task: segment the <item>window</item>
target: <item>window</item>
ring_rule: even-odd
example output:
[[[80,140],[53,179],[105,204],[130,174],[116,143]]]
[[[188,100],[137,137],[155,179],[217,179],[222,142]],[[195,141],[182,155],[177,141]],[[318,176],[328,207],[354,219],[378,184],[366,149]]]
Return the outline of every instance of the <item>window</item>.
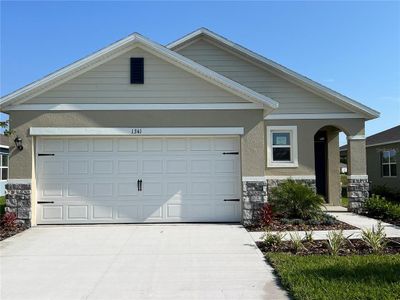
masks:
[[[267,126],[267,167],[298,167],[297,140],[297,126]]]
[[[392,149],[390,150],[381,152],[381,157],[382,173],[382,177],[396,177],[397,175],[396,155],[396,150]]]
[[[2,153],[0,153],[0,181],[3,180],[3,181],[8,179],[8,154]]]

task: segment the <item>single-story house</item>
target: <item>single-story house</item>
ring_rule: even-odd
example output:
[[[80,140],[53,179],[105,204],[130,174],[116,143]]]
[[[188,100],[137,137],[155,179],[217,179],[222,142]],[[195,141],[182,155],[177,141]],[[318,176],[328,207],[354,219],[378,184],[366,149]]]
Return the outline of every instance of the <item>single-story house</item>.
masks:
[[[339,131],[346,132],[349,142],[349,182],[351,209],[357,209],[368,194],[365,153],[365,121],[379,117],[379,112],[319,84],[287,68],[206,29],[202,28],[164,46],[136,33],[10,94],[1,99],[2,110],[9,114],[11,127],[15,133],[15,144],[10,147],[10,180],[8,186],[7,210],[16,212],[28,224],[112,223],[151,222],[241,222],[248,225],[254,221],[271,188],[288,178],[309,184],[331,204],[338,204],[340,197],[339,162]]]
[[[8,137],[3,135],[4,134],[0,134],[0,196],[4,196],[5,194],[5,185],[7,181],[8,177],[8,156],[9,150],[8,141]]]
[[[367,171],[368,178],[369,178],[372,190],[378,186],[385,186],[393,190],[400,190],[400,125],[394,127],[370,136],[366,138]],[[347,156],[347,147],[349,146],[345,145],[339,148],[341,157]]]

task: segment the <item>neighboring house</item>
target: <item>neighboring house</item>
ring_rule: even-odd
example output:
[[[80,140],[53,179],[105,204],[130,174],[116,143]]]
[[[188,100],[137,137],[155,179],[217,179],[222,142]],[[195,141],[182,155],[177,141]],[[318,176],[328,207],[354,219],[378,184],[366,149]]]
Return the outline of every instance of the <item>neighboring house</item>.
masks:
[[[372,188],[377,186],[384,185],[393,190],[400,190],[400,125],[365,138],[366,140],[367,166],[367,172]],[[347,155],[347,145],[340,147],[341,156],[343,157]]]
[[[8,137],[1,134],[0,135],[0,196],[4,196],[5,194],[5,185],[7,181],[8,177],[8,160],[9,150],[8,141]]]
[[[11,147],[9,188],[15,198],[32,191],[32,204],[21,202],[18,212],[21,218],[34,224],[155,222],[241,222],[248,224],[254,221],[271,188],[288,177],[312,185],[331,204],[338,204],[340,199],[339,162],[339,131],[345,131],[350,142],[349,171],[351,209],[356,209],[367,195],[364,130],[365,121],[379,117],[378,112],[327,88],[206,29],[200,29],[164,47],[136,33],[19,90],[2,98],[1,107],[10,115],[11,127],[22,141],[23,151]],[[16,211],[16,207],[8,206],[8,211]]]

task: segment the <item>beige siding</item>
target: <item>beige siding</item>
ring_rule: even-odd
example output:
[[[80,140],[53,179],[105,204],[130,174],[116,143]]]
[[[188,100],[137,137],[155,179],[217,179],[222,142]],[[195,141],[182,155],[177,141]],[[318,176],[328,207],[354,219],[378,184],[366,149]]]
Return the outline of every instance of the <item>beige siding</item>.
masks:
[[[349,111],[298,86],[261,68],[202,39],[201,39],[183,49],[177,52],[219,73],[279,102],[281,106],[273,113],[341,113]]]
[[[71,80],[28,101],[27,103],[205,103],[212,102],[216,103],[231,102],[249,102],[222,89],[175,66],[140,48],[136,48]],[[145,71],[145,84],[130,84],[130,57],[144,57]]]

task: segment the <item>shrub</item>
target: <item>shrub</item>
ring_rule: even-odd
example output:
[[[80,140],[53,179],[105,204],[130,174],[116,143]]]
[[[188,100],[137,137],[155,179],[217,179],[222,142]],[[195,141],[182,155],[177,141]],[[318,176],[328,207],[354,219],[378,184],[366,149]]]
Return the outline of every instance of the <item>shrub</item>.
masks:
[[[305,235],[303,239],[305,243],[306,242],[311,243],[314,241],[313,236],[313,231],[305,231]]]
[[[273,213],[271,205],[269,203],[265,203],[261,210],[260,221],[262,226],[266,226],[270,224],[271,224],[273,217]]]
[[[377,195],[372,195],[372,197],[367,200],[364,205],[364,210],[367,215],[375,218],[393,220],[391,221],[400,222],[400,205],[391,202]]]
[[[290,233],[290,235],[291,243],[295,252],[296,253],[297,253],[302,250],[306,249],[302,243],[303,241],[298,232],[293,232],[295,233]]]
[[[262,237],[263,242],[264,242],[267,247],[278,247],[281,245],[282,245],[284,237],[287,235],[283,233],[276,233],[266,232]]]
[[[321,206],[324,202],[322,197],[315,194],[311,188],[303,184],[297,183],[293,180],[290,179],[283,182],[279,185],[271,190],[270,203],[274,212],[287,218],[298,219],[312,219],[316,215],[322,212]]]
[[[17,218],[16,214],[12,212],[6,212],[3,216],[1,220],[1,225],[5,228],[11,229],[12,228],[16,226],[16,222]]]
[[[339,252],[345,241],[345,238],[343,234],[343,230],[338,231],[340,232],[333,231],[329,232],[327,236],[328,240],[328,246],[331,254],[336,256],[337,254],[338,256]]]
[[[378,222],[377,228],[373,227],[371,228],[373,229],[368,229],[362,230],[362,234],[361,238],[368,246],[372,248],[373,253],[380,253],[385,247],[387,243],[386,240],[386,235],[384,229],[384,228],[381,223],[382,222]]]
[[[385,185],[377,185],[372,188],[372,194],[380,195],[381,196],[386,198],[387,200],[398,203],[400,204],[400,189],[396,190]]]

